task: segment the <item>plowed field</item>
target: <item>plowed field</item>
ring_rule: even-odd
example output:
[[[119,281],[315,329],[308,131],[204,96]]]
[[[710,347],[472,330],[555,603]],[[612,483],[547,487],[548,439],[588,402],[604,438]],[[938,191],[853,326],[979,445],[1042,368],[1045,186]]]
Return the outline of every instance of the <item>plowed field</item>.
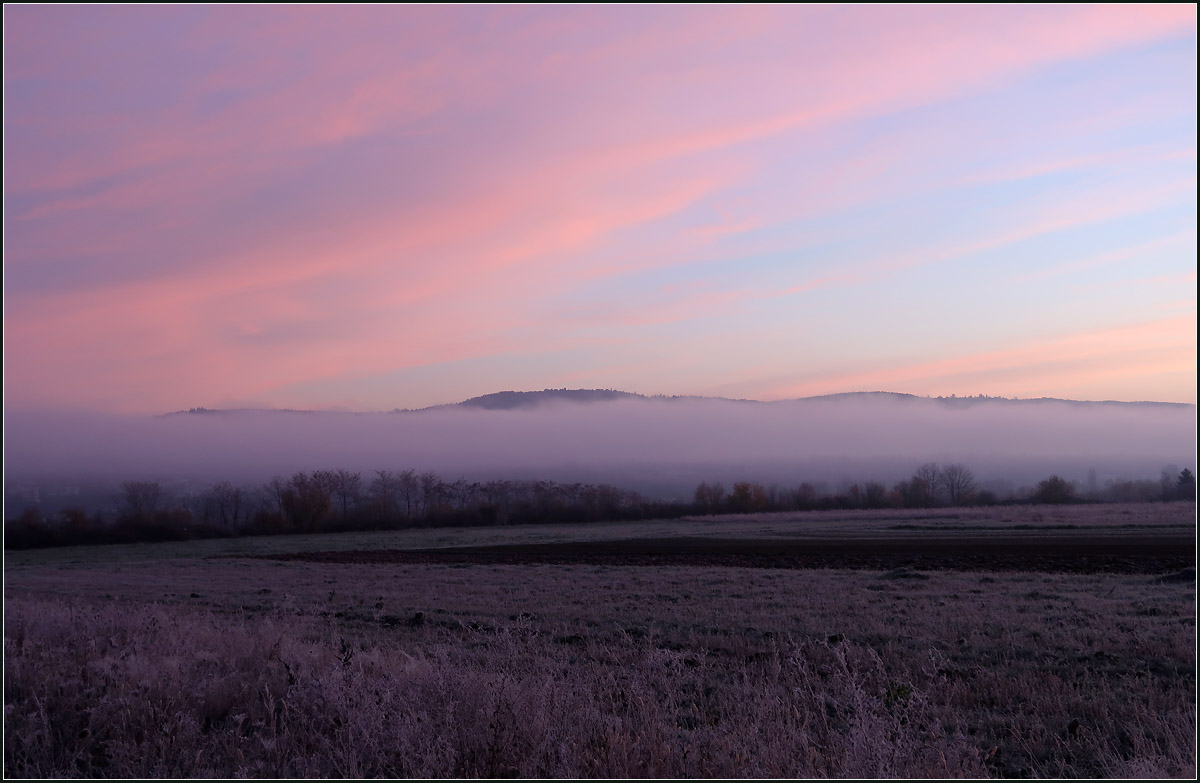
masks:
[[[690,537],[549,543],[433,549],[298,552],[256,556],[265,559],[354,564],[457,564],[490,565],[551,564],[661,567],[707,566],[790,569],[836,568],[882,570],[905,568],[921,570],[1020,571],[1083,573],[1162,573],[1195,566],[1195,536],[1190,534],[1113,532],[1077,534],[1033,535],[1010,531],[924,535],[911,533],[892,536],[785,539],[722,539]]]

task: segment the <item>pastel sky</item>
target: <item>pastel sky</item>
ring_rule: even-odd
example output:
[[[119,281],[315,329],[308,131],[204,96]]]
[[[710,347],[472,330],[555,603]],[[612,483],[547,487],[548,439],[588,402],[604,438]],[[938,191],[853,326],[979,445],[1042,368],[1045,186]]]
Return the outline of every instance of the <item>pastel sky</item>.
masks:
[[[381,410],[449,402],[499,390],[569,387],[775,399],[854,390],[1196,402],[1196,8],[1172,6],[385,7],[13,6],[4,7],[4,353],[6,406],[153,413],[191,407],[257,406]]]

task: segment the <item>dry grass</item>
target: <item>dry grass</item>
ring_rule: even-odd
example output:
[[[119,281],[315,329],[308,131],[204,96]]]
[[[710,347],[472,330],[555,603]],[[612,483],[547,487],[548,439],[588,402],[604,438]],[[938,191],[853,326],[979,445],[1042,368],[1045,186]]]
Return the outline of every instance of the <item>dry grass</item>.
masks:
[[[543,637],[520,624],[474,633],[474,638],[409,645],[349,641],[319,624],[295,626],[267,620],[235,623],[211,615],[146,608],[130,613],[29,603],[17,608],[18,637],[7,642],[11,683],[7,693],[6,773],[20,775],[361,777],[366,776],[614,776],[618,777],[963,774],[984,772],[983,759],[967,739],[940,726],[920,687],[890,682],[880,657],[860,646],[790,645],[734,670],[703,656],[631,639],[583,643]],[[91,633],[55,636],[53,650],[29,639],[69,624]]]
[[[581,566],[386,566],[181,559],[8,568],[5,602],[5,774],[11,776],[427,776],[732,777],[1191,776],[1195,769],[1195,584],[1116,575],[928,573],[924,579],[868,572],[701,568],[612,568]]]

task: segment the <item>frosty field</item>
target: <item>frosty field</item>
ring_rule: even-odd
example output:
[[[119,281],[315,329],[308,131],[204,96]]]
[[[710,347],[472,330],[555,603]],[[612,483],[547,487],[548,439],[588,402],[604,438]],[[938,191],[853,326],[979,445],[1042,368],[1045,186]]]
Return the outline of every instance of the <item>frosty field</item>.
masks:
[[[12,552],[5,562],[5,774],[9,776],[619,776],[792,777],[819,776],[1193,776],[1196,758],[1194,504],[1021,507],[920,512],[837,512],[544,528],[441,529]],[[690,542],[683,552],[726,539],[767,544],[893,540],[915,552],[924,536],[990,541],[1142,541],[1145,553],[1124,552],[1127,568],[1096,563],[1069,573],[1047,560],[1039,570],[966,568],[912,558],[874,567],[736,567],[703,560],[488,562],[487,548],[502,544],[567,549],[640,540]],[[387,550],[425,553],[427,562],[335,562],[242,557]],[[446,547],[473,547],[472,558],[434,563]]]

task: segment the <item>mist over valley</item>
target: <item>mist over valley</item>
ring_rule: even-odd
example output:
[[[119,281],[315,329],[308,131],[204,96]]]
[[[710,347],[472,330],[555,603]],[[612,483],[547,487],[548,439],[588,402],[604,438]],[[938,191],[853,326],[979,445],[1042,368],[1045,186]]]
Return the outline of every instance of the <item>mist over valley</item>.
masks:
[[[413,469],[466,480],[527,479],[611,484],[665,500],[688,498],[700,481],[754,481],[788,487],[807,481],[836,488],[839,483],[868,480],[891,484],[925,462],[964,462],[982,484],[1002,495],[1055,473],[1074,481],[1157,478],[1161,470],[1195,466],[1195,406],[1187,404],[1021,400],[982,397],[930,398],[888,393],[859,393],[769,402],[696,397],[651,397],[609,390],[548,390],[540,392],[505,392],[429,409],[365,413],[255,410],[214,411],[202,409],[142,417],[41,411],[8,413],[6,432],[6,504],[11,512],[33,489],[47,509],[72,502],[59,488],[84,486],[94,493],[132,479],[187,484],[220,481],[249,486],[299,471],[333,468],[364,472]]]

